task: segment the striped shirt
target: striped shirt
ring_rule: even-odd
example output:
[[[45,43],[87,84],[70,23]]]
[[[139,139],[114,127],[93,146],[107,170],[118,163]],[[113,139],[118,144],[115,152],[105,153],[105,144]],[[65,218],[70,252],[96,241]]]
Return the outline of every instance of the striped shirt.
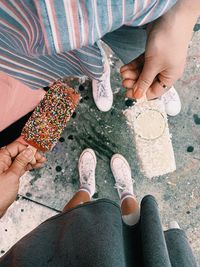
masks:
[[[175,4],[176,0],[58,0],[0,0],[0,70],[20,80],[33,89],[37,89],[47,85],[53,81],[63,77],[72,75],[77,76],[86,75],[93,79],[97,79],[101,76],[103,71],[102,54],[96,42],[101,39],[104,35],[119,28],[123,25],[135,27],[144,25],[154,20],[163,14]]]

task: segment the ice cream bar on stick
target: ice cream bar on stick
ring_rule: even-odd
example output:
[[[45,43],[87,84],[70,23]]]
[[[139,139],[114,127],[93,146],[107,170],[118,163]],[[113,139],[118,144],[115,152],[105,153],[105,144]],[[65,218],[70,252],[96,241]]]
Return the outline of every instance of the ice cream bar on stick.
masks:
[[[167,117],[165,110],[164,105],[161,100],[157,99],[149,101],[147,101],[146,97],[144,97],[136,102],[134,106],[125,110],[124,113],[127,119],[127,121],[132,131],[133,138],[135,142],[137,154],[140,162],[141,170],[146,177],[150,178],[166,174],[175,171],[176,167],[175,159],[171,140],[171,136],[169,132]]]
[[[81,96],[77,93],[69,86],[61,81],[56,81],[50,88],[45,95],[43,99],[40,103],[36,108],[24,127],[21,134],[25,142],[39,150],[46,152],[51,150],[55,146],[58,141],[63,130],[77,106],[80,97]]]

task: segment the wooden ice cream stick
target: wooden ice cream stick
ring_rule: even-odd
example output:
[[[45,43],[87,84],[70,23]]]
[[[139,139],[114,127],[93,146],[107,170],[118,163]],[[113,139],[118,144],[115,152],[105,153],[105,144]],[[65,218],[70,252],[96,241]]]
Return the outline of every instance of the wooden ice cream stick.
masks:
[[[148,100],[145,92],[142,97],[138,99],[137,98],[137,103],[141,103],[149,101]]]

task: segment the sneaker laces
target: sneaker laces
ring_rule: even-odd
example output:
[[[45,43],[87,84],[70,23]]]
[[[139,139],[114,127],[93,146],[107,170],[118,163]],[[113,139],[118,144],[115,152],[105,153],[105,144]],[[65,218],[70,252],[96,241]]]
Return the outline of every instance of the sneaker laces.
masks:
[[[103,97],[107,97],[108,96],[106,90],[105,89],[104,80],[98,80],[97,83],[97,96],[98,98]]]
[[[122,181],[117,181],[119,182],[115,183],[114,188],[117,189],[118,189],[123,192],[124,191],[129,191],[130,189],[130,187],[132,187],[134,182],[135,182],[133,178],[131,178],[131,182],[130,183],[126,183],[126,184]]]
[[[118,189],[123,192],[124,191],[128,191],[128,192],[131,190],[129,189],[133,187],[133,183],[135,182],[133,178],[130,179],[129,176],[128,178],[125,172],[123,172],[123,167],[121,164],[120,169],[122,170],[122,174],[121,172],[123,178],[119,179],[121,178],[117,179],[117,181],[114,186],[114,188]],[[118,176],[117,174],[116,176]]]
[[[86,184],[91,185],[92,183],[91,181],[93,180],[92,173],[93,175],[93,171],[91,167],[91,163],[90,162],[86,162],[88,163],[82,164],[81,169],[81,183],[82,185]]]
[[[171,101],[176,101],[176,97],[177,98],[175,93],[174,90],[170,89],[165,93],[165,94],[161,96],[161,98],[164,102],[166,104]]]
[[[100,78],[97,82],[97,94],[98,98],[103,97],[108,97],[107,91],[106,88],[106,83],[108,80],[109,78],[110,80],[110,71],[106,70],[109,68],[103,67],[105,68],[104,71],[103,76],[102,74],[101,80]],[[105,64],[109,64],[107,61]]]

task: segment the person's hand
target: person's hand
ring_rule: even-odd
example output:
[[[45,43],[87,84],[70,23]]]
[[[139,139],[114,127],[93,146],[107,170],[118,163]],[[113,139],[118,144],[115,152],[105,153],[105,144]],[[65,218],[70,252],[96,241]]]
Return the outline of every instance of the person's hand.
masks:
[[[25,146],[16,141],[1,149],[0,150],[0,216],[1,218],[9,206],[13,203],[16,198],[18,192],[19,186],[20,177],[29,169],[42,167],[43,163],[47,160],[37,152],[36,152],[34,156],[34,152],[32,149]],[[34,165],[31,164],[34,163]]]
[[[191,38],[193,26],[192,22],[188,21],[187,13],[179,8],[169,11],[163,16],[151,24],[148,30],[148,37],[146,47],[145,54],[139,56],[139,57],[128,64],[122,67],[120,71],[123,79],[123,86],[127,88],[127,97],[134,98],[141,98],[145,92],[149,100],[160,96],[168,90],[182,74],[186,60],[188,44],[189,44]]]

